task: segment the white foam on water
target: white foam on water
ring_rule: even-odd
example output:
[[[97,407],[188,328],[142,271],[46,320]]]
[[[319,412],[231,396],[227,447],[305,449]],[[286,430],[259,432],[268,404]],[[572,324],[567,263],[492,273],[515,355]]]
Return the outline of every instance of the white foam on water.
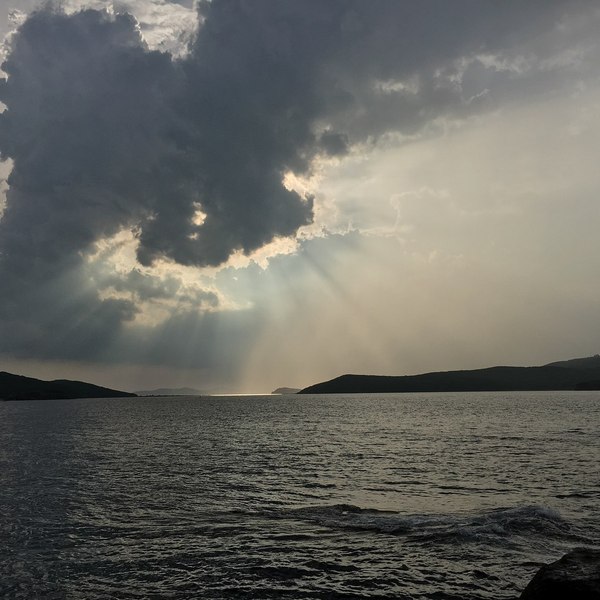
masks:
[[[284,516],[312,521],[328,527],[362,530],[415,537],[444,539],[450,537],[477,538],[484,536],[503,537],[535,532],[547,534],[568,532],[570,527],[557,510],[548,507],[532,506],[501,508],[478,513],[458,514],[404,514],[396,512],[367,509],[352,505],[337,504],[327,506],[307,507],[285,511]]]

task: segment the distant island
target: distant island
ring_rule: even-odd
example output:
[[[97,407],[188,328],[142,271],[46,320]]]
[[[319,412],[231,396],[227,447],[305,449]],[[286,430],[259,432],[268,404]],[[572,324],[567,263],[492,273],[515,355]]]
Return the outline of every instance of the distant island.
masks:
[[[135,397],[136,394],[111,389],[79,381],[63,380],[45,381],[0,371],[0,400],[38,400],[61,399],[92,398]]]
[[[347,374],[328,381],[312,385],[299,391],[299,394],[371,393],[494,391],[595,390],[600,388],[600,354],[595,356],[556,362],[536,367],[521,367],[499,366],[481,369],[437,372],[405,376],[384,376]]]
[[[280,387],[275,390],[271,392],[271,394],[276,395],[291,394],[295,394],[299,392],[301,388],[281,387]]]
[[[194,388],[186,387],[182,387],[180,388],[159,388],[151,390],[146,390],[136,391],[135,393],[139,396],[151,397],[156,396],[199,396],[205,393]]]

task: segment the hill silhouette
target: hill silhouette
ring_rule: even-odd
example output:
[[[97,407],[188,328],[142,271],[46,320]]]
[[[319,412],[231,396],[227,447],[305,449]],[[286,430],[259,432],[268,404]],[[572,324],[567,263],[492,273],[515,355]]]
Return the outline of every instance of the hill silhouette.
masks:
[[[64,380],[45,381],[0,371],[0,400],[37,400],[60,399],[87,398],[133,397],[137,395],[78,381]]]
[[[600,369],[600,353],[590,357],[578,358],[567,360],[550,363],[544,366],[556,366],[565,368],[586,369]]]
[[[347,374],[328,381],[309,386],[300,391],[301,394],[356,393],[427,392],[494,391],[519,391],[596,389],[600,380],[600,356],[575,359],[534,367],[521,367],[499,366],[481,369],[437,372],[405,376],[384,376]]]

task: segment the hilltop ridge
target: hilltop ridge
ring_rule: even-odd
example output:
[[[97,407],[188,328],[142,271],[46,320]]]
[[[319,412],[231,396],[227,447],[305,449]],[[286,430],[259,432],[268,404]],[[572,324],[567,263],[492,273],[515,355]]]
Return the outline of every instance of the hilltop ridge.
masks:
[[[4,372],[0,372],[0,400],[40,400],[59,399],[92,398],[135,397],[136,394],[103,387],[79,381],[63,380],[44,381],[34,378]]]
[[[589,357],[571,359],[549,363],[543,366],[554,367],[558,367],[580,369],[600,369],[600,354],[596,354]]]
[[[348,374],[304,388],[298,393],[305,394],[349,393],[453,392],[466,391],[522,391],[596,389],[600,389],[600,354],[590,357],[572,359],[535,367],[496,366],[482,369],[432,372],[417,375],[395,376],[364,375]]]

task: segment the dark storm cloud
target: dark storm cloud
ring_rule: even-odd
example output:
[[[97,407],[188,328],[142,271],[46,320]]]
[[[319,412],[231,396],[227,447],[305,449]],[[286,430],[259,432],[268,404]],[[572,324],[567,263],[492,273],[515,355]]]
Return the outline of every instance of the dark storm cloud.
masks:
[[[46,9],[30,16],[15,36],[4,68],[9,77],[0,90],[0,98],[9,108],[0,120],[0,156],[14,159],[6,212],[0,226],[0,242],[4,256],[57,258],[88,248],[94,241],[124,228],[135,228],[139,237],[139,261],[146,266],[163,257],[188,265],[218,265],[237,250],[249,253],[279,236],[289,236],[312,220],[312,202],[283,187],[282,176],[289,170],[305,174],[316,154],[343,154],[352,142],[393,129],[410,134],[439,116],[473,111],[456,82],[449,84],[455,59],[476,53],[495,52],[509,41],[513,47],[555,23],[572,3],[534,2],[443,2],[261,1],[239,1],[201,3],[202,25],[187,57],[176,62],[168,54],[147,51],[132,17],[87,10],[70,16]],[[193,220],[198,208],[207,216],[201,225]],[[412,79],[415,89],[409,91],[396,83]],[[473,97],[488,88],[471,84]]]
[[[147,266],[156,258],[166,257],[183,264],[197,265],[220,264],[235,250],[250,252],[272,240],[274,236],[294,234],[298,227],[311,221],[311,203],[284,188],[280,180],[289,163],[298,162],[298,155],[310,131],[306,121],[297,133],[283,121],[276,131],[268,127],[268,114],[232,75],[202,68],[201,60],[173,61],[169,55],[145,50],[132,16],[86,11],[71,16],[47,11],[33,14],[19,30],[4,68],[8,75],[0,96],[8,108],[0,122],[0,150],[14,161],[6,212],[0,226],[0,241],[4,255],[58,258],[88,248],[94,241],[124,228],[137,228],[140,242],[139,261]],[[207,215],[202,226],[193,222],[198,207]],[[221,75],[234,89],[221,91]],[[285,153],[281,152],[279,137],[285,140]]]
[[[8,109],[0,119],[0,149],[2,156],[12,158],[14,163],[10,177],[6,211],[0,225],[0,250],[10,260],[59,260],[87,248],[99,238],[113,234],[124,226],[132,226],[151,211],[159,192],[153,172],[168,155],[162,124],[154,119],[165,103],[165,91],[174,88],[174,72],[169,56],[145,50],[131,16],[122,15],[112,18],[95,11],[85,11],[71,17],[49,12],[36,13],[25,22],[13,41],[11,54],[3,66],[9,77],[0,94]]]
[[[491,97],[527,95],[527,77],[533,69],[510,76],[475,59],[484,54],[542,59],[573,41],[557,27],[566,16],[592,10],[587,3],[542,1],[428,0],[418,2],[333,0],[219,0],[199,3],[199,31],[183,59],[147,49],[133,16],[87,10],[69,15],[47,7],[30,15],[13,37],[3,69],[9,77],[0,82],[0,99],[8,108],[0,117],[0,159],[13,159],[5,210],[0,223],[0,275],[3,281],[2,350],[37,346],[37,352],[94,355],[120,334],[122,324],[134,318],[140,301],[180,293],[177,282],[152,281],[136,272],[106,284],[116,291],[132,291],[132,299],[101,298],[83,266],[95,243],[124,229],[135,231],[139,244],[136,256],[141,265],[150,266],[160,258],[191,266],[221,265],[237,250],[248,254],[280,236],[290,236],[313,219],[313,200],[283,187],[285,173],[308,174],[317,156],[342,156],[356,144],[392,131],[414,135],[439,118],[465,116],[483,109]],[[65,321],[73,325],[57,349],[50,334]],[[209,293],[197,301],[213,306],[219,301]],[[539,88],[550,85],[546,76],[539,76]],[[551,43],[543,36],[554,31]]]

